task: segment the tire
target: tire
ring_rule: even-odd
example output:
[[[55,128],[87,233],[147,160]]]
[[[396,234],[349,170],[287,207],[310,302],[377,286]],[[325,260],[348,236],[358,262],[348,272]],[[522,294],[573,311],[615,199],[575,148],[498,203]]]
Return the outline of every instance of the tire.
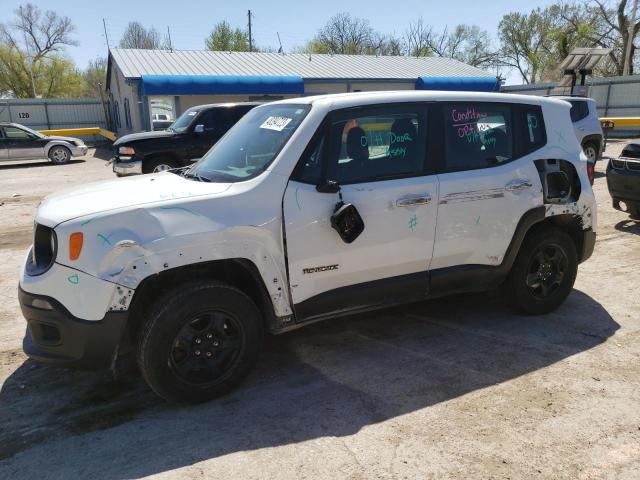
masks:
[[[583,151],[588,160],[592,162],[595,165],[598,159],[598,146],[595,142],[591,141],[586,141],[583,146]]]
[[[523,243],[505,284],[505,288],[508,302],[517,312],[528,315],[538,315],[548,313],[556,309],[567,298],[573,287],[576,278],[578,262],[575,244],[569,235],[560,229],[551,227],[537,229],[527,235]]]
[[[59,145],[57,145],[52,147],[49,151],[48,156],[51,161],[56,165],[60,165],[68,163],[71,158],[71,154],[70,150],[66,147]]]
[[[171,158],[157,158],[143,161],[142,170],[144,174],[151,173],[157,173],[171,169],[180,167],[177,161]]]
[[[145,320],[138,339],[137,362],[143,377],[152,390],[162,398],[173,403],[197,403],[207,401],[227,393],[246,377],[258,359],[263,343],[263,324],[260,312],[251,299],[237,288],[216,281],[203,281],[183,286],[168,293],[155,306]]]

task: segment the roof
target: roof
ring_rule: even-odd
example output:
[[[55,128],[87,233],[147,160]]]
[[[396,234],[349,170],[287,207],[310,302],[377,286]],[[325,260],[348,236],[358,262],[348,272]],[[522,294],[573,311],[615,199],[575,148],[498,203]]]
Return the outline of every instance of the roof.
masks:
[[[145,75],[199,75],[232,76],[297,76],[306,79],[354,79],[371,80],[375,79],[415,81],[419,77],[489,77],[496,78],[493,74],[450,58],[434,57],[306,54],[288,54],[253,52],[221,52],[194,50],[172,50],[119,49],[115,48],[110,50],[110,57],[118,66],[125,78],[137,79]]]
[[[428,91],[402,90],[400,91],[379,91],[348,93],[329,94],[286,99],[268,103],[264,105],[283,104],[316,104],[328,106],[332,109],[349,107],[359,105],[375,104],[391,102],[450,101],[463,101],[508,102],[538,105],[545,103],[556,103],[560,101],[546,97],[527,95],[497,93],[456,91]]]

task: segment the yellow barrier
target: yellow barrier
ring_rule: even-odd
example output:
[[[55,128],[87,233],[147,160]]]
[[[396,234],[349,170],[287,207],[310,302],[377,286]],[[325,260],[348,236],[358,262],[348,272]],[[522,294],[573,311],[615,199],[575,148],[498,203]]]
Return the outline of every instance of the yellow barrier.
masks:
[[[600,122],[603,128],[612,128],[624,126],[629,127],[640,127],[640,117],[600,117]]]
[[[52,130],[40,130],[39,132],[46,135],[72,136],[77,135],[99,135],[104,137],[112,141],[116,141],[116,137],[113,132],[97,127],[89,127],[87,128],[56,129]]]

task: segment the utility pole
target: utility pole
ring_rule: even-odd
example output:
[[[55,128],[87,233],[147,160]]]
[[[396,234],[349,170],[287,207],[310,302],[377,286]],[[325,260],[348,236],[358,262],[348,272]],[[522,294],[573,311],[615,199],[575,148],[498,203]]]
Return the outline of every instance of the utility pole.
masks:
[[[627,44],[626,47],[624,64],[623,71],[623,75],[629,75],[630,70],[632,61],[632,50],[634,34],[636,18],[636,15],[638,0],[634,0],[631,11],[631,15],[629,23]]]
[[[252,49],[252,15],[251,10],[248,10],[248,26],[249,46],[249,50],[251,53]]]
[[[167,26],[167,31],[169,46],[170,51],[173,52],[172,42],[171,39],[170,28],[171,27]]]
[[[109,40],[107,32],[106,23],[105,19],[103,17],[102,22],[103,20],[103,24],[105,39],[107,44],[108,50],[110,49]]]

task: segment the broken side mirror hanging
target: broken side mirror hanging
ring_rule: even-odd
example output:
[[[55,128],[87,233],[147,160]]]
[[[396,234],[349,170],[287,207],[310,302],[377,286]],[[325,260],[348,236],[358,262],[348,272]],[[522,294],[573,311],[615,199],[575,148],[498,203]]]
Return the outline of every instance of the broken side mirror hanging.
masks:
[[[337,231],[341,238],[346,243],[352,243],[364,230],[364,223],[358,211],[355,206],[349,203],[345,204],[338,186],[339,202],[335,205],[334,212],[331,217],[331,226]]]

